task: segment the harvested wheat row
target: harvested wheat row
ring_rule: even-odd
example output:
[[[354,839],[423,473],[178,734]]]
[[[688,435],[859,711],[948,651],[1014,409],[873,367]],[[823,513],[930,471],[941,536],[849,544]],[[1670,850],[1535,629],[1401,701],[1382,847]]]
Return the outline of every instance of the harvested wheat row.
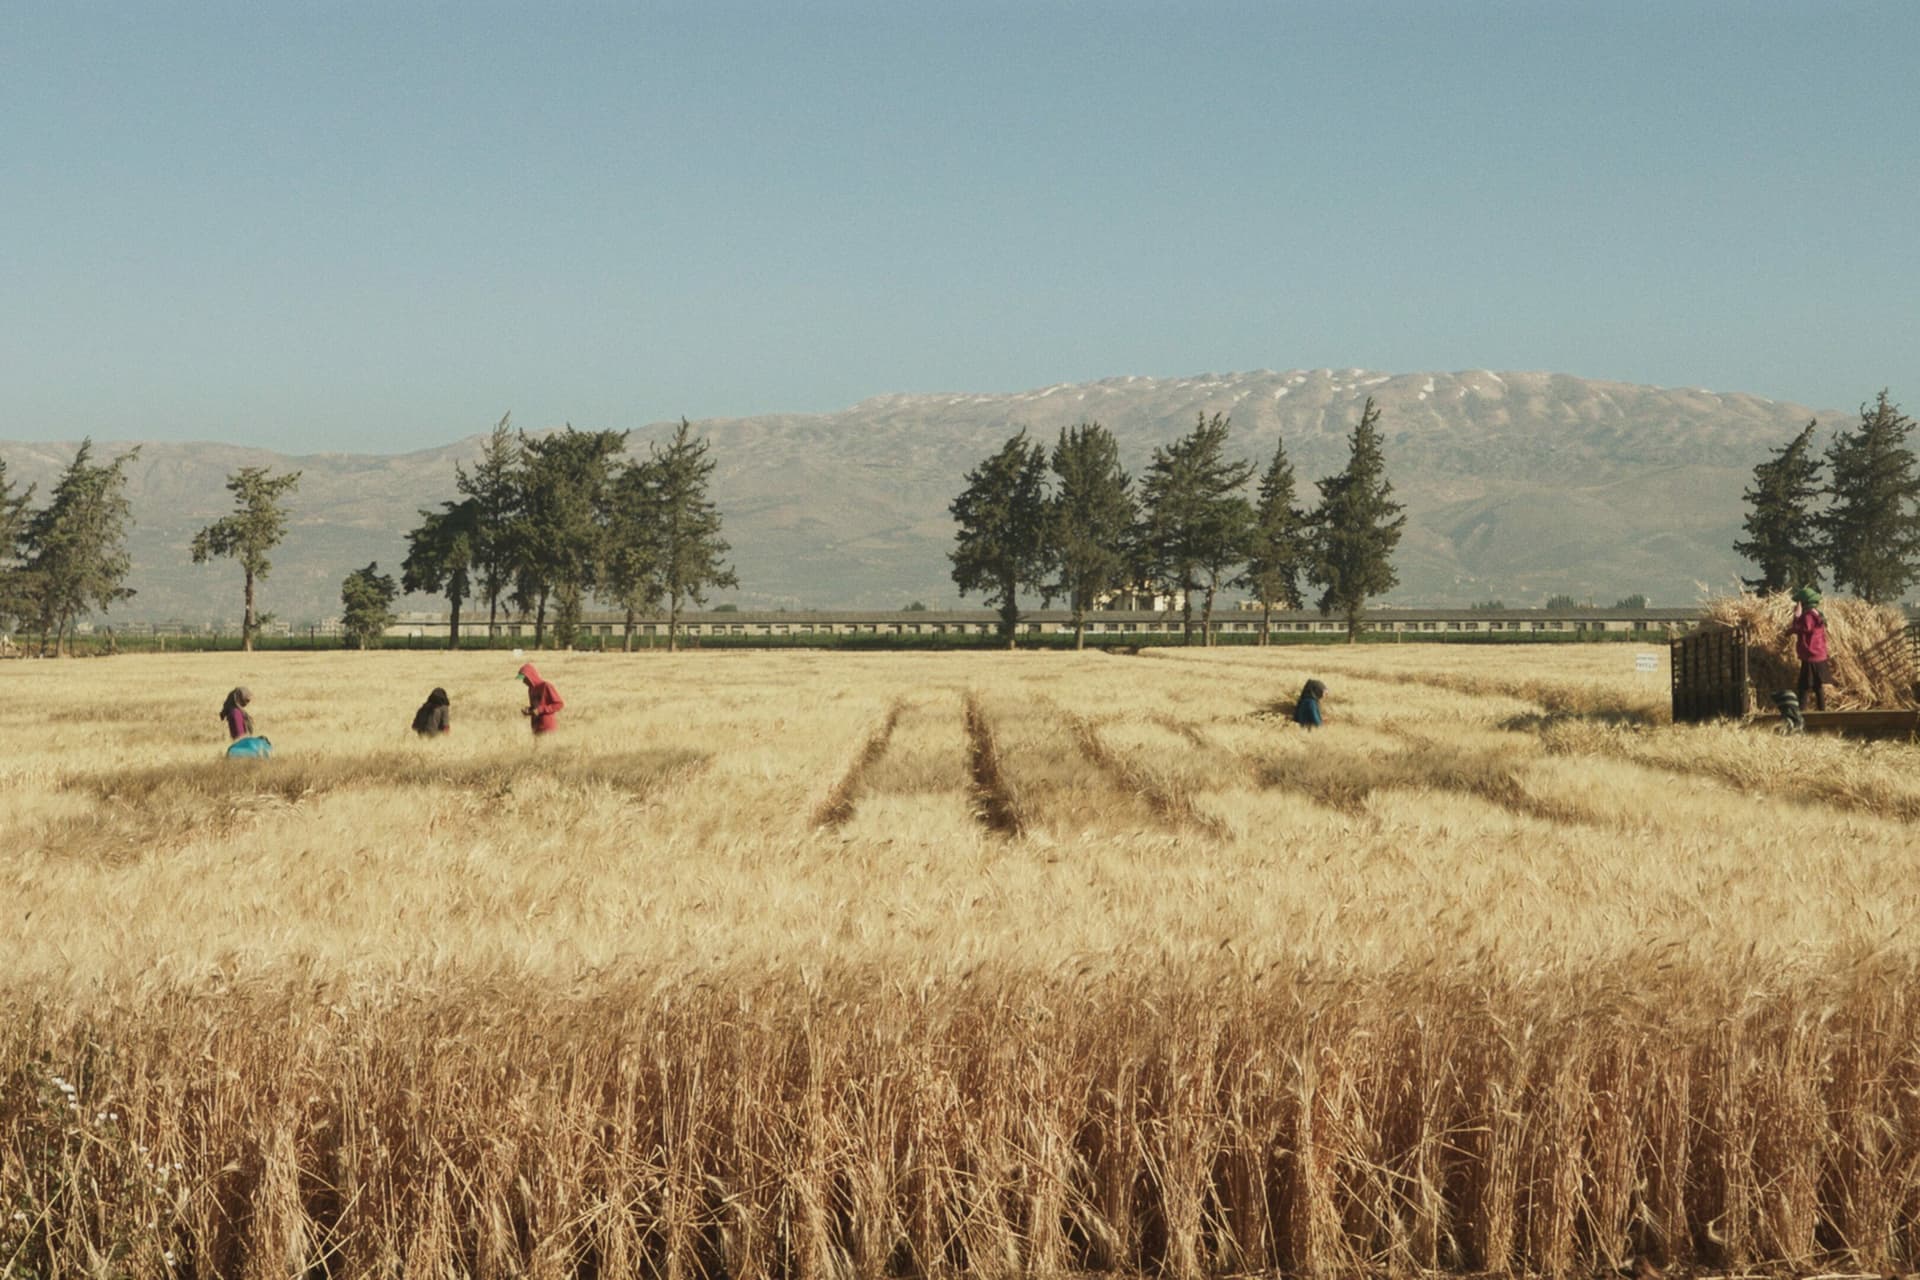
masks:
[[[906,989],[881,974],[837,973],[806,986],[745,978],[671,991],[642,983],[580,999],[499,981],[379,1001],[304,988],[146,996],[90,1011],[0,1000],[0,1258],[26,1275],[82,1274],[107,1257],[136,1274],[795,1277],[969,1275],[1509,1272],[1564,1275],[1645,1260],[1720,1268],[1825,1262],[1879,1273],[1920,1260],[1920,990],[1911,967],[1840,960],[1827,971],[1662,972],[1650,964],[1518,979],[1486,971],[1351,979],[1292,973],[1052,978],[986,971],[963,983]]]
[[[1829,630],[1831,686],[1827,703],[1829,710],[1920,707],[1915,688],[1917,674],[1906,633],[1907,619],[1897,610],[1849,597],[1828,597],[1819,606]],[[1800,669],[1794,639],[1788,632],[1796,607],[1788,595],[1744,593],[1710,600],[1702,612],[1704,621],[1730,627],[1744,626],[1750,629],[1749,668],[1753,686],[1762,696],[1773,690],[1796,688]]]

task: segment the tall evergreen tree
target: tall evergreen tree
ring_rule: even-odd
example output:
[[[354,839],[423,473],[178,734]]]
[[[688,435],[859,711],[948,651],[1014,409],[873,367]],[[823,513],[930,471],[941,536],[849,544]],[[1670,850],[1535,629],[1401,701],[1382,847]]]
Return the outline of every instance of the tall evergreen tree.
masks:
[[[125,545],[132,512],[125,494],[125,468],[138,454],[137,448],[103,465],[93,461],[91,438],[84,440],[51,491],[48,505],[28,516],[21,539],[23,558],[22,582],[27,612],[38,628],[43,652],[50,638],[56,655],[66,650],[73,623],[83,615],[131,598],[134,592],[123,585],[132,564]]]
[[[422,523],[407,534],[409,547],[402,566],[401,590],[408,592],[444,593],[450,605],[449,649],[460,648],[462,603],[471,596],[473,559],[478,527],[478,502],[473,498],[443,503],[440,511],[421,510]]]
[[[267,554],[283,540],[288,516],[283,501],[298,486],[300,471],[274,476],[265,467],[244,467],[227,478],[226,487],[234,496],[236,510],[200,530],[190,544],[193,563],[204,563],[211,557],[233,557],[243,568],[244,594],[242,649],[251,653],[261,621],[256,608],[256,584],[267,579],[272,567]]]
[[[1873,406],[1862,405],[1858,429],[1838,432],[1826,452],[1832,504],[1819,521],[1836,586],[1850,588],[1857,596],[1876,603],[1894,603],[1920,575],[1920,476],[1908,438],[1914,422],[1899,411],[1883,388]]]
[[[676,650],[679,615],[686,603],[702,604],[709,589],[738,587],[737,577],[723,559],[731,547],[720,535],[723,521],[716,505],[707,494],[715,463],[708,455],[709,441],[692,436],[690,423],[683,417],[673,437],[664,449],[652,448],[649,456],[658,594],[668,605],[669,652]]]
[[[1140,534],[1153,575],[1181,598],[1185,643],[1194,641],[1192,594],[1204,589],[1202,640],[1210,645],[1213,602],[1219,588],[1234,578],[1233,570],[1245,560],[1252,528],[1252,510],[1241,492],[1254,470],[1252,462],[1226,460],[1225,447],[1231,428],[1227,415],[1200,413],[1193,431],[1167,446],[1155,448],[1143,485],[1143,519]]]
[[[966,476],[966,486],[949,506],[957,525],[955,546],[949,554],[953,580],[961,594],[977,593],[1000,614],[1000,634],[1010,649],[1015,645],[1020,614],[1017,594],[1022,590],[1046,590],[1048,505],[1045,476],[1047,463],[1045,451],[1038,443],[1029,441],[1024,428]]]
[[[5,459],[0,457],[0,636],[9,633],[28,615],[23,573],[19,563],[20,544],[27,524],[27,517],[35,486],[30,485],[23,491],[16,492],[15,483],[8,477]]]
[[[519,444],[510,429],[510,412],[494,426],[471,473],[456,465],[456,486],[459,493],[474,503],[470,574],[475,578],[479,596],[488,602],[488,637],[496,635],[499,600],[513,587],[515,567],[520,558],[515,542],[516,522],[522,502],[522,461]]]
[[[1406,521],[1401,504],[1392,501],[1392,487],[1386,476],[1382,446],[1378,430],[1379,411],[1369,395],[1359,423],[1349,437],[1350,455],[1345,471],[1317,482],[1322,500],[1312,517],[1313,545],[1308,581],[1322,588],[1317,607],[1323,615],[1339,612],[1346,621],[1349,644],[1356,640],[1367,599],[1391,590],[1398,582],[1391,560]]]
[[[1056,483],[1049,514],[1050,553],[1056,577],[1042,589],[1045,598],[1063,597],[1068,601],[1073,617],[1076,649],[1084,647],[1086,613],[1102,596],[1125,584],[1129,538],[1138,516],[1128,474],[1120,467],[1118,445],[1111,433],[1095,421],[1061,430],[1051,458]]]
[[[1304,605],[1299,583],[1310,558],[1311,542],[1307,513],[1296,505],[1296,477],[1281,440],[1260,482],[1246,569],[1239,582],[1251,590],[1263,608],[1261,644],[1270,644],[1271,616],[1276,605],[1293,611]]]
[[[1742,526],[1748,537],[1732,545],[1734,551],[1760,568],[1759,577],[1742,579],[1748,587],[1760,592],[1779,592],[1795,586],[1818,586],[1821,578],[1821,538],[1818,515],[1812,504],[1820,494],[1821,461],[1813,453],[1813,438],[1817,423],[1811,420],[1794,438],[1753,468],[1754,484],[1743,495],[1750,508]]]
[[[606,490],[614,458],[624,449],[626,431],[577,431],[568,425],[562,431],[532,438],[521,435],[520,452],[525,460],[520,511],[514,524],[517,552],[514,601],[535,614],[535,648],[544,642],[549,601],[553,602],[555,642],[564,648],[574,642],[587,594],[595,588],[604,534]]]
[[[395,621],[391,606],[398,593],[393,577],[378,573],[377,562],[371,562],[364,568],[353,571],[343,580],[341,594],[343,610],[342,623],[347,642],[362,650],[379,645],[386,629]]]
[[[654,458],[628,461],[614,476],[609,488],[609,507],[599,589],[600,594],[620,605],[623,611],[623,650],[630,652],[639,615],[657,607],[665,597],[661,573],[662,564],[659,465]]]

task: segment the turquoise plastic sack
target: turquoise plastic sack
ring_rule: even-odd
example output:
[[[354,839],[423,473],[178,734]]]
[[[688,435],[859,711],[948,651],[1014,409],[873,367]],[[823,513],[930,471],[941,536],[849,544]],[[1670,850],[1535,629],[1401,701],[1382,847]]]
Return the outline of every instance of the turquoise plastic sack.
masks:
[[[266,758],[271,756],[272,752],[271,742],[265,737],[260,735],[253,735],[234,740],[226,751],[227,758]]]

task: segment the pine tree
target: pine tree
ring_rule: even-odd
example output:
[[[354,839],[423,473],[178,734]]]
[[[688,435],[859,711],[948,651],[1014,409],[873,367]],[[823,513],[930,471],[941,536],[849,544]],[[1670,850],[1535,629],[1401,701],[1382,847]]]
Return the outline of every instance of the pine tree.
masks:
[[[342,622],[347,642],[362,650],[379,645],[386,629],[395,621],[391,606],[397,595],[396,584],[391,576],[378,573],[376,561],[363,568],[353,571],[343,580],[341,594],[343,609]]]
[[[1299,580],[1309,561],[1311,549],[1307,513],[1296,506],[1296,479],[1282,442],[1277,442],[1274,456],[1260,482],[1246,569],[1239,583],[1252,591],[1263,609],[1261,644],[1270,644],[1271,616],[1276,605],[1295,611],[1303,606]]]
[[[1044,598],[1064,597],[1072,610],[1076,649],[1084,647],[1086,613],[1102,596],[1124,584],[1127,567],[1127,544],[1137,516],[1129,475],[1120,467],[1117,442],[1108,430],[1095,422],[1061,430],[1051,458],[1056,486],[1049,513],[1049,545],[1056,578],[1042,589]]]
[[[71,463],[56,482],[46,507],[29,515],[21,539],[23,559],[22,583],[27,613],[38,627],[43,653],[50,637],[55,654],[65,651],[75,619],[132,597],[134,592],[122,584],[132,565],[125,544],[132,511],[125,495],[125,466],[139,454],[137,448],[104,465],[93,462],[91,438],[82,441]]]
[[[1820,519],[1812,504],[1820,492],[1821,461],[1813,454],[1813,437],[1817,424],[1811,420],[1794,438],[1753,469],[1754,483],[1743,495],[1750,508],[1743,524],[1748,539],[1735,543],[1732,550],[1759,567],[1759,577],[1742,579],[1748,587],[1760,592],[1779,592],[1798,585],[1818,586],[1821,578]]]
[[[1832,504],[1818,522],[1836,584],[1873,603],[1893,603],[1920,574],[1920,471],[1907,440],[1914,424],[1891,403],[1884,388],[1872,406],[1862,405],[1858,430],[1838,432],[1826,453]]]
[[[473,559],[478,523],[478,502],[471,497],[458,502],[444,502],[440,511],[421,510],[422,523],[407,534],[409,548],[402,566],[401,588],[407,593],[444,591],[450,607],[449,649],[459,649],[462,605],[471,594]]]
[[[678,619],[685,603],[703,604],[709,589],[738,587],[737,577],[723,559],[731,547],[720,535],[723,520],[707,493],[716,464],[708,455],[708,440],[692,437],[690,423],[683,417],[666,449],[650,449],[650,457],[659,597],[668,603],[669,651],[676,651]]]
[[[1046,456],[1043,447],[1028,440],[1024,428],[966,476],[966,487],[949,506],[957,525],[955,548],[949,553],[953,580],[962,595],[979,592],[986,604],[1000,612],[1000,635],[1011,649],[1015,644],[1019,619],[1019,590],[1045,591],[1048,507],[1045,484]]]
[[[1144,515],[1140,535],[1151,572],[1181,597],[1185,643],[1193,641],[1192,595],[1204,588],[1202,640],[1210,645],[1212,609],[1217,590],[1233,578],[1233,569],[1245,561],[1253,523],[1252,509],[1240,492],[1254,471],[1252,462],[1227,462],[1224,450],[1231,426],[1228,416],[1199,414],[1194,431],[1167,446],[1155,448],[1143,485]]]
[[[24,491],[16,492],[14,482],[8,477],[5,459],[0,457],[0,636],[9,633],[25,618],[27,611],[23,573],[19,563],[20,547],[35,486],[29,485]]]
[[[1308,572],[1309,582],[1323,589],[1316,606],[1324,616],[1338,611],[1346,620],[1349,644],[1356,640],[1366,601],[1398,585],[1391,559],[1405,523],[1402,505],[1391,500],[1392,486],[1386,477],[1382,446],[1377,426],[1380,415],[1371,397],[1367,397],[1360,421],[1350,436],[1350,457],[1345,471],[1317,482],[1321,501],[1312,518],[1312,557]]]
[[[235,497],[235,511],[198,531],[191,544],[192,562],[204,563],[211,557],[233,557],[243,568],[244,595],[242,649],[251,653],[261,621],[256,609],[256,584],[267,579],[272,568],[267,554],[284,539],[287,517],[283,499],[298,486],[300,471],[274,476],[264,467],[244,467],[227,478],[226,487]]]
[[[488,608],[488,636],[496,635],[499,598],[511,589],[518,556],[515,540],[515,522],[522,504],[523,463],[517,440],[510,429],[510,412],[495,425],[471,473],[456,465],[456,485],[458,492],[475,503],[470,568]]]

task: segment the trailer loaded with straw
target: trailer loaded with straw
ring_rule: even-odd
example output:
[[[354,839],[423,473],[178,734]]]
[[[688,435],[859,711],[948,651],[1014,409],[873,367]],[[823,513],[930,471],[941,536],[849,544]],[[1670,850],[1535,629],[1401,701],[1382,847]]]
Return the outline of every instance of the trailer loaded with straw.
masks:
[[[1786,728],[1789,722],[1771,709],[1773,693],[1795,690],[1801,667],[1789,628],[1795,605],[1786,594],[1759,596],[1750,593],[1713,600],[1704,608],[1698,627],[1671,643],[1672,716],[1675,723],[1695,723],[1724,718],[1744,720],[1761,727]],[[1801,710],[1806,730],[1869,737],[1910,737],[1920,730],[1920,636],[1900,611],[1851,598],[1830,597],[1819,606],[1828,626],[1831,655],[1826,711]]]

